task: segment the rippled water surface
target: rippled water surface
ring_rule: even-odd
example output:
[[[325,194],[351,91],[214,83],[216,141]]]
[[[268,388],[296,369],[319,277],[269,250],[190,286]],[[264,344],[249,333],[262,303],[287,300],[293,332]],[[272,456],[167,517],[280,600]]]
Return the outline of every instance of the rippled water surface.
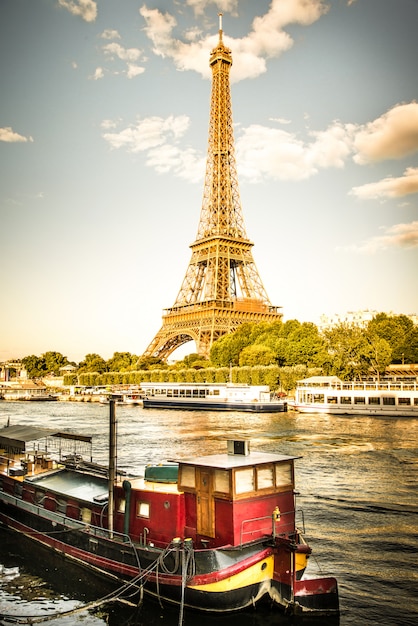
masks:
[[[301,457],[296,463],[298,505],[304,512],[306,536],[314,551],[309,567],[311,572],[335,575],[339,583],[341,611],[340,626],[383,624],[387,626],[415,625],[418,621],[418,500],[417,491],[418,447],[418,419],[407,418],[401,419],[302,415],[291,412],[284,414],[263,414],[144,410],[139,407],[117,407],[118,427],[118,467],[132,474],[142,474],[145,463],[176,459],[186,456],[224,451],[229,438],[247,438],[251,440],[251,448]],[[72,567],[58,557],[53,558],[4,530],[0,530],[0,615],[50,615],[67,611],[104,596],[111,591],[78,568]],[[33,424],[94,435],[94,461],[107,463],[108,454],[108,407],[86,403],[4,403],[0,403],[0,428],[7,422]],[[46,622],[55,626],[93,626],[107,624],[121,626],[125,624],[173,626],[179,624],[179,611],[146,599],[141,608],[113,605],[67,617],[62,616]],[[239,618],[240,626],[270,626],[291,624],[291,620],[267,608],[262,611],[249,611],[239,616],[203,616],[185,611],[183,623],[187,626],[210,626],[236,624]],[[329,624],[324,619],[315,624]]]

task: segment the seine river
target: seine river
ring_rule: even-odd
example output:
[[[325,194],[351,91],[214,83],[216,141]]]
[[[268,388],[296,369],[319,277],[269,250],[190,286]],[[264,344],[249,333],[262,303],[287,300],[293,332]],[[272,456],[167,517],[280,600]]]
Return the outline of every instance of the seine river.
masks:
[[[418,623],[418,419],[409,418],[399,419],[356,417],[309,416],[290,412],[286,414],[259,414],[145,410],[139,407],[117,407],[118,427],[118,467],[132,474],[141,474],[146,463],[178,458],[196,453],[216,453],[226,449],[226,440],[232,438],[249,438],[252,449],[286,454],[301,457],[296,463],[298,506],[304,511],[307,540],[315,551],[309,566],[311,572],[335,575],[339,583],[341,614],[339,622],[341,626],[380,624],[387,626],[414,625]],[[16,623],[18,616],[27,615],[49,616],[69,610],[106,595],[109,591],[81,569],[48,554],[3,528],[0,532],[0,624]],[[59,402],[51,403],[2,403],[0,407],[0,425],[26,423],[94,435],[94,461],[107,463],[108,407],[96,404]],[[132,626],[179,625],[178,608],[163,607],[147,597],[139,609],[114,604],[83,612],[71,617],[57,617],[47,622],[53,626]],[[228,626],[239,622],[241,626],[283,626],[296,623],[267,608],[242,614],[211,617],[185,611],[182,622],[186,626]],[[330,621],[317,619],[316,624],[327,625]],[[4,568],[17,567],[16,572]]]

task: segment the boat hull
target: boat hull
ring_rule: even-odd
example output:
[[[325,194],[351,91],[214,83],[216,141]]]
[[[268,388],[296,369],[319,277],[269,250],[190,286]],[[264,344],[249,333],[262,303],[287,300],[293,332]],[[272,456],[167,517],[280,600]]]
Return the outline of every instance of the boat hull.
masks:
[[[324,584],[318,585],[316,581],[304,581],[298,589],[287,580],[278,582],[273,580],[278,547],[267,543],[234,548],[192,551],[171,546],[169,550],[162,551],[150,545],[134,545],[128,538],[120,535],[110,537],[108,531],[87,525],[52,512],[42,515],[35,505],[20,502],[13,496],[0,493],[0,523],[57,552],[102,577],[106,577],[122,583],[129,581],[139,590],[174,604],[180,604],[200,611],[221,613],[239,611],[268,599],[285,611],[318,611],[322,614],[338,614],[338,593],[334,579],[329,579],[326,602],[321,606]],[[220,562],[228,563],[223,567],[219,567]],[[306,583],[310,584],[307,594]]]
[[[294,402],[293,409],[301,413],[312,414],[348,415],[388,417],[394,418],[403,417],[418,417],[418,406],[406,408],[404,407],[385,407],[373,408],[363,405],[338,406],[331,404],[311,404],[305,405]]]
[[[160,398],[148,397],[143,399],[143,407],[151,409],[166,409],[189,410],[226,411],[236,411],[262,413],[266,413],[287,412],[287,402],[250,402],[216,401],[168,398],[170,399]]]

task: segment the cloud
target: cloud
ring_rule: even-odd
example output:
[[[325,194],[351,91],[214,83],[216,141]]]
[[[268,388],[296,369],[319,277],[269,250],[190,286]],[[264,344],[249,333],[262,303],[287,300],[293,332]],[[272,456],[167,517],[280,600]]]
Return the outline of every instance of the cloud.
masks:
[[[100,37],[104,39],[110,40],[111,39],[120,39],[121,37],[118,31],[116,30],[110,29],[106,29],[101,33]]]
[[[372,237],[359,246],[352,246],[345,248],[346,251],[360,253],[372,254],[393,248],[410,249],[418,247],[418,221],[414,221],[408,224],[398,224],[388,227],[382,227],[383,233],[381,236]]]
[[[224,43],[234,50],[234,64],[231,73],[231,81],[236,82],[248,78],[255,78],[266,71],[266,59],[278,56],[293,45],[293,38],[283,29],[290,24],[310,25],[318,19],[329,9],[322,0],[272,0],[268,12],[254,19],[251,32],[244,38],[233,40],[224,34]],[[218,41],[218,34],[212,34],[198,41],[194,37],[191,42],[186,37],[186,42],[173,37],[173,32],[178,23],[170,13],[163,13],[157,9],[148,9],[145,4],[139,10],[146,23],[145,32],[153,44],[154,53],[164,58],[171,58],[180,71],[192,70],[209,79],[211,74],[208,62],[209,54]],[[189,5],[202,12],[208,2],[189,0]],[[219,2],[211,4],[236,7],[236,2]]]
[[[182,148],[177,144],[189,128],[190,121],[187,116],[171,116],[164,118],[154,116],[137,120],[136,124],[127,127],[118,132],[108,132],[120,124],[107,119],[102,122],[103,138],[110,144],[113,149],[124,149],[129,152],[136,153],[142,152],[146,153],[146,165],[159,173],[171,173],[190,182],[197,182],[203,178],[206,158],[191,147]]]
[[[58,0],[58,4],[62,7],[68,10],[72,15],[79,16],[87,22],[94,22],[97,16],[97,4],[95,0]]]
[[[137,48],[126,48],[116,42],[112,42],[103,46],[103,51],[110,59],[113,62],[118,59],[126,63],[126,69],[124,72],[128,79],[133,78],[144,72],[145,68],[140,66],[136,63],[140,58],[142,54],[141,50]],[[116,74],[117,72],[112,72]]]
[[[406,168],[403,176],[395,178],[388,177],[377,182],[363,185],[359,187],[354,187],[350,194],[362,199],[396,198],[416,193],[418,193],[418,168]]]
[[[205,158],[201,155],[191,148],[183,150],[172,144],[166,143],[157,149],[151,149],[148,154],[146,164],[160,173],[171,173],[178,177],[193,183],[200,181],[202,179],[205,169]]]
[[[9,143],[24,142],[33,142],[33,138],[31,136],[27,137],[21,135],[17,133],[10,127],[4,127],[0,129],[0,141]]]
[[[238,3],[238,0],[186,0],[185,4],[193,8],[195,15],[202,15],[205,9],[211,5],[215,5],[220,12],[226,12],[232,15],[236,15],[236,11]]]
[[[240,175],[253,182],[266,178],[271,178],[283,180],[300,180],[308,178],[314,175],[322,168],[340,168],[344,166],[344,160],[350,153],[351,142],[350,129],[336,121],[325,131],[309,133],[310,141],[304,141],[294,134],[283,130],[259,125],[252,125],[242,131],[236,143],[237,159],[239,166]]]
[[[151,149],[168,143],[168,140],[178,140],[186,131],[189,126],[189,118],[183,115],[178,117],[172,116],[165,118],[155,116],[138,120],[136,124],[127,127],[119,132],[107,132],[103,134],[103,138],[115,149],[124,148],[134,153],[147,151]],[[109,127],[108,119],[105,123],[105,128]]]
[[[131,62],[135,61],[139,59],[141,55],[141,51],[137,48],[130,48],[128,49],[115,42],[107,44],[103,47],[104,52],[112,58],[116,57],[124,61]]]
[[[237,128],[235,145],[237,165],[240,178],[255,183],[268,179],[285,180],[304,180],[316,175],[320,170],[336,168],[342,170],[349,158],[358,156],[357,138],[375,122],[362,126],[338,121],[334,121],[325,130],[319,131],[314,130],[308,131],[305,137],[280,128],[260,124]],[[354,188],[350,193],[360,198],[399,197],[416,192],[417,178],[417,169],[407,168],[401,178],[391,178]],[[159,120],[160,127],[165,126],[160,118],[149,118],[129,127],[119,133],[107,133],[104,137],[113,147],[124,148],[130,151],[139,151],[151,149],[147,142],[141,144],[144,128],[152,124],[155,129],[155,120]],[[197,151],[184,149],[187,155],[189,171],[200,171],[201,154]],[[290,121],[278,118],[269,121],[286,125]],[[391,118],[392,109],[378,119]],[[172,168],[167,168],[171,171],[180,176],[179,170]],[[157,146],[168,142],[157,140]],[[155,164],[155,160],[150,158],[149,165]],[[173,119],[188,119],[184,115]],[[396,136],[393,130],[392,137],[396,143]],[[192,158],[196,159],[196,164],[192,165]],[[182,134],[178,134],[176,140],[180,139]],[[159,171],[165,171],[163,166]],[[178,152],[182,148],[177,146]],[[169,128],[169,124],[164,127]]]
[[[354,145],[357,153],[354,157],[355,162],[362,164],[390,159],[401,159],[418,151],[418,103],[412,102],[407,104],[400,104],[394,107],[380,117],[361,128],[356,134]]]
[[[104,77],[104,71],[102,67],[97,67],[95,71],[93,76],[91,78],[94,80],[98,80]]]

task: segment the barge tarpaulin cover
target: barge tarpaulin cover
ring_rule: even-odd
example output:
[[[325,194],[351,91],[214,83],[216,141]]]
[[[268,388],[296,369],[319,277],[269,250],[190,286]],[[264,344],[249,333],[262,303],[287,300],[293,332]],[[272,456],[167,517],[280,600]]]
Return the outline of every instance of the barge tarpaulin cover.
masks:
[[[13,425],[0,429],[0,449],[4,450],[10,454],[19,454],[24,452],[26,444],[33,441],[45,440],[45,451],[49,449],[48,442],[49,436],[63,440],[75,442],[80,442],[91,445],[92,437],[88,436],[65,432],[28,425]]]

